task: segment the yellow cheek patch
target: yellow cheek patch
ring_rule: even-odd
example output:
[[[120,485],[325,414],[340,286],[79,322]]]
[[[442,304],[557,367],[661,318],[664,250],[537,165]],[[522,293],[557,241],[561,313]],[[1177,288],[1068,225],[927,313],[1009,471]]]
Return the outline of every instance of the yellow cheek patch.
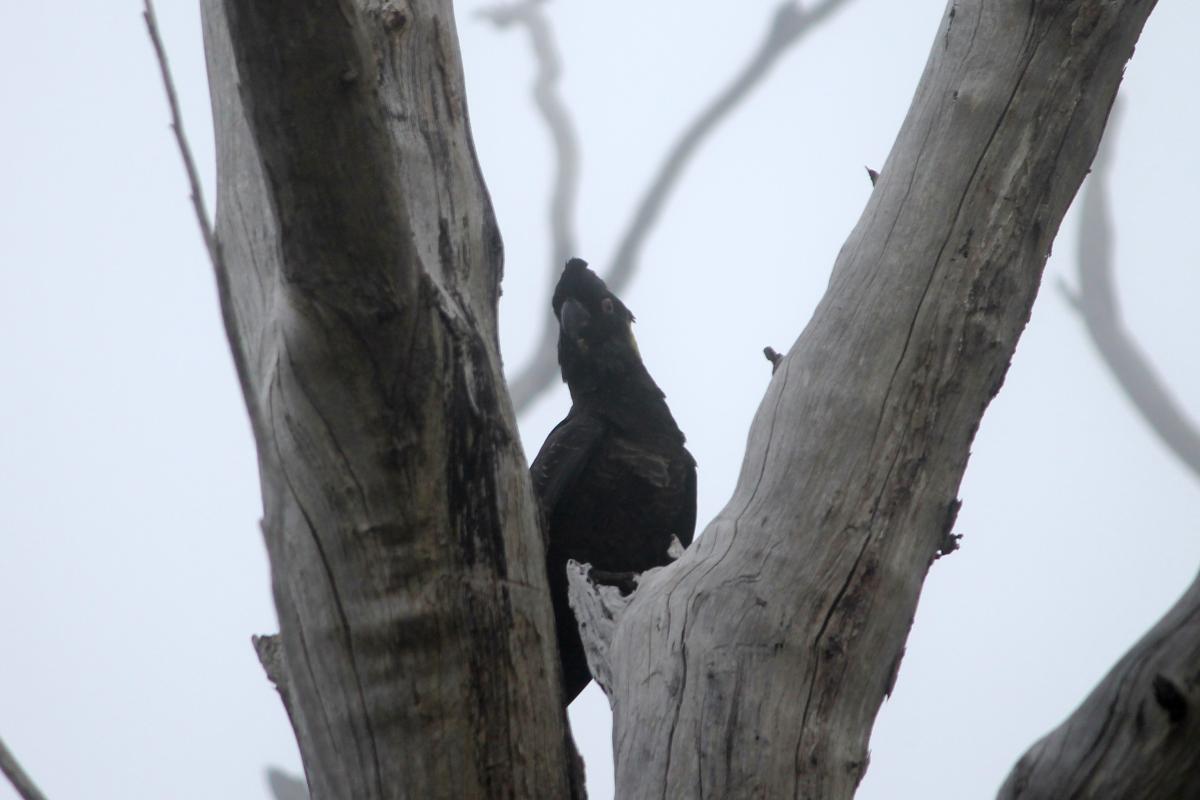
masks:
[[[631,326],[628,330],[628,340],[630,345],[635,353],[640,360],[640,351],[637,344],[636,339],[634,335]]]

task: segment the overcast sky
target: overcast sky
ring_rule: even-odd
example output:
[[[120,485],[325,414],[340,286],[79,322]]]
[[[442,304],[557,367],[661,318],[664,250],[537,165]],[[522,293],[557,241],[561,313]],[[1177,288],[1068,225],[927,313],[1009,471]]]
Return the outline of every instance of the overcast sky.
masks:
[[[193,220],[152,54],[134,1],[5,4],[0,12],[0,205],[0,365],[0,734],[52,798],[267,798],[262,769],[272,763],[299,772],[295,743],[277,698],[256,664],[248,636],[274,630],[253,445],[220,323],[211,273]],[[932,567],[894,694],[879,716],[860,798],[952,800],[992,796],[1016,757],[1072,709],[1116,660],[1180,595],[1200,565],[1199,485],[1152,436],[1103,368],[1056,284],[1074,282],[1076,218],[1068,215],[1047,268],[1045,285],[1004,387],[983,421],[961,492],[962,550]],[[787,348],[806,322],[870,190],[863,166],[882,166],[923,66],[945,3],[941,0],[850,0],[849,7],[785,57],[743,109],[704,146],[646,248],[642,272],[624,299],[637,315],[639,345],[700,462],[700,526],[725,503],[735,482],[748,425],[770,375],[761,347]],[[637,198],[672,139],[750,52],[771,14],[772,2],[560,2],[549,5],[566,63],[563,91],[581,132],[585,161],[578,221],[581,254],[602,272]],[[1161,2],[1128,69],[1114,175],[1118,281],[1126,321],[1182,403],[1200,419],[1200,377],[1195,355],[1200,258],[1193,243],[1200,175],[1195,80],[1200,73],[1200,5]],[[528,100],[532,63],[526,38],[478,20],[476,1],[456,3],[476,143],[506,243],[503,350],[510,369],[521,364],[546,313],[548,140]],[[214,195],[211,129],[197,3],[163,0],[159,12],[209,199]],[[571,708],[595,800],[612,795],[607,704],[593,687]],[[568,405],[558,387],[521,419],[526,449],[531,455]]]

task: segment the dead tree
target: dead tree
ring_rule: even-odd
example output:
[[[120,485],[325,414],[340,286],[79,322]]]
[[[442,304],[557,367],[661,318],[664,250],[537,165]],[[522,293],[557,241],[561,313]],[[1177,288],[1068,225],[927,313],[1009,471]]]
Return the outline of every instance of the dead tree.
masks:
[[[226,324],[254,429],[264,498],[264,528],[281,628],[277,672],[314,798],[567,796],[565,719],[557,686],[552,623],[532,492],[499,364],[495,319],[503,252],[471,143],[451,3],[435,1],[265,4],[240,0],[205,0],[203,12],[218,145],[218,275]]]
[[[226,320],[258,446],[266,515],[264,525],[281,625],[275,668],[315,797],[560,797],[568,794],[568,755],[555,677],[541,540],[498,358],[495,312],[501,268],[501,246],[471,145],[451,5],[447,0],[346,0],[335,5],[203,0],[218,146],[218,274]],[[935,556],[950,549],[957,491],[975,429],[1000,384],[1030,309],[1057,228],[1094,155],[1126,61],[1154,2],[1131,0],[1034,2],[959,0],[950,4],[913,104],[862,218],[836,261],[827,295],[775,374],[755,420],[734,498],[681,560],[647,578],[626,606],[577,581],[580,604],[605,617],[592,644],[614,708],[619,797],[851,797],[866,766],[866,737],[897,669],[924,575]]]
[[[866,209],[835,265],[827,294],[774,377],[753,425],[735,496],[683,558],[643,586],[617,620],[605,660],[612,678],[618,794],[629,798],[704,793],[741,796],[849,797],[866,767],[867,736],[879,705],[891,685],[926,569],[947,548],[969,446],[984,409],[1000,385],[1038,287],[1041,271],[1063,214],[1091,162],[1126,61],[1152,3],[1034,3],[950,3],[912,107]]]

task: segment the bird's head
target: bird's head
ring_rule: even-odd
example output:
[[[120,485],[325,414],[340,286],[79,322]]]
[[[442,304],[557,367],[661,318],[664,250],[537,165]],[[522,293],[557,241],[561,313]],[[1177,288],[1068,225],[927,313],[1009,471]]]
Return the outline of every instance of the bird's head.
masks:
[[[582,259],[572,258],[566,265],[553,294],[552,307],[559,322],[558,357],[564,380],[571,386],[572,393],[593,391],[628,376],[640,375],[644,370],[631,327],[634,316]]]

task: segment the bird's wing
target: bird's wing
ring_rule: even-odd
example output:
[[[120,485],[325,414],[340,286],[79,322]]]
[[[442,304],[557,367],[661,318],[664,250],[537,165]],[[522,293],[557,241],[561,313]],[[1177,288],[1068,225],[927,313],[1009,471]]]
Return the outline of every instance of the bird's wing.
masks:
[[[688,453],[688,463],[685,469],[685,482],[683,494],[683,501],[680,507],[680,513],[677,525],[677,537],[685,548],[691,545],[694,537],[697,513],[697,469],[694,461]]]
[[[693,542],[696,523],[697,470],[695,460],[683,445],[675,445],[674,451],[666,452],[660,449],[648,449],[637,441],[617,436],[609,439],[606,449],[606,459],[597,469],[606,469],[634,475],[642,482],[658,489],[654,508],[646,508],[644,512],[656,521],[655,525],[664,525],[668,534],[677,537],[684,548]]]
[[[573,411],[551,431],[529,469],[535,490],[547,520],[551,517],[559,501],[574,485],[595,451],[605,432],[604,421],[590,414]]]

